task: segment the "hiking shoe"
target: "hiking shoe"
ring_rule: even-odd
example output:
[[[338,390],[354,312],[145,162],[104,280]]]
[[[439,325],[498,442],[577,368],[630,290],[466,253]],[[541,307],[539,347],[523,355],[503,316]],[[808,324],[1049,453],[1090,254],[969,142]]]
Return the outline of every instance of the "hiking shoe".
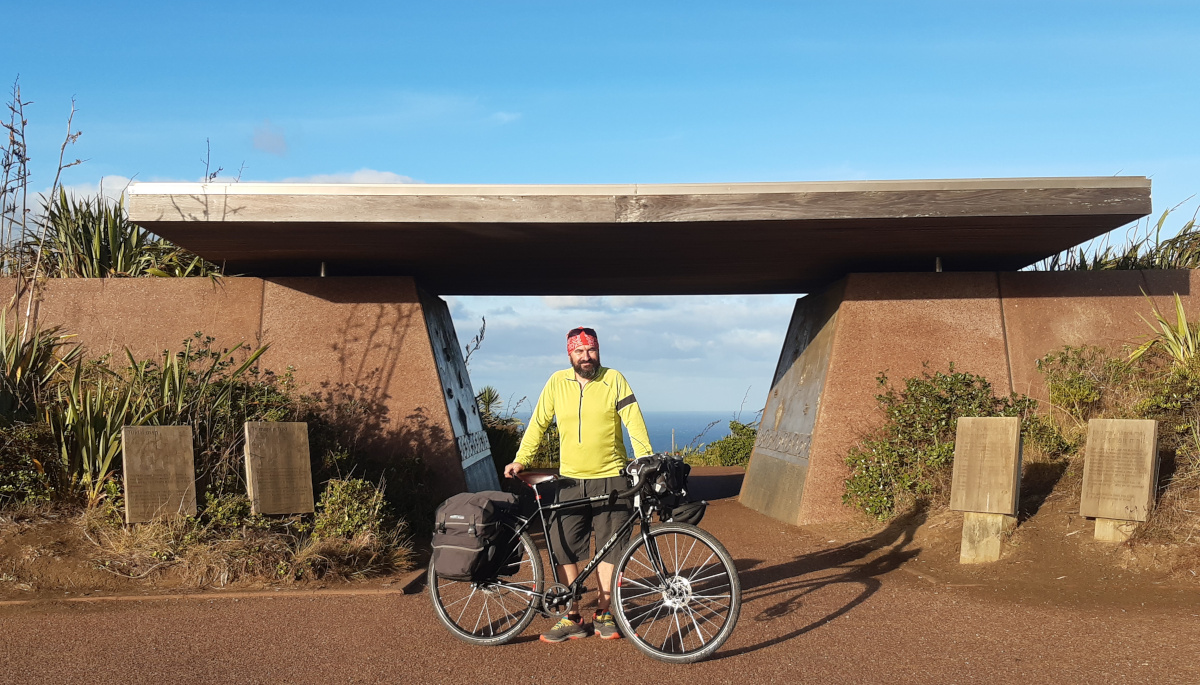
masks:
[[[564,641],[584,638],[590,635],[584,628],[581,616],[577,622],[564,615],[549,632],[543,633],[540,637],[541,641],[549,643],[559,643]]]
[[[622,637],[618,630],[616,623],[610,611],[606,611],[602,613],[595,614],[593,621],[594,634],[605,640],[619,639]]]

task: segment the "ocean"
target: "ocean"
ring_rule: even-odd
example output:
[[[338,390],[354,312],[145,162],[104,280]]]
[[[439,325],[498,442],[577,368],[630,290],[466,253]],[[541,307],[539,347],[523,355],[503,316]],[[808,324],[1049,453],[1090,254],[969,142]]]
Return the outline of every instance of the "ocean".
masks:
[[[677,448],[693,445],[707,444],[730,434],[729,421],[734,419],[735,411],[652,411],[643,413],[652,445],[656,452],[670,451],[672,443],[672,431],[674,431],[674,441]],[[753,413],[743,411],[742,420],[751,420]],[[518,415],[523,422],[528,423],[529,415]],[[627,449],[631,450],[628,436],[626,436]]]

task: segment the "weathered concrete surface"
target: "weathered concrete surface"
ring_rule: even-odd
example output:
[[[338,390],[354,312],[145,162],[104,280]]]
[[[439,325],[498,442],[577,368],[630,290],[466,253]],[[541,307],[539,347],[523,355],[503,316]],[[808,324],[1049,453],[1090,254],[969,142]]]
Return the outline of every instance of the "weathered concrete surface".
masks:
[[[950,509],[959,511],[1016,516],[1021,474],[1021,419],[1017,417],[960,417],[957,423],[951,490]]]
[[[314,496],[307,422],[248,422],[244,425],[245,437],[245,472],[252,513],[270,515],[312,513],[314,509]]]
[[[438,294],[542,295],[697,294],[772,292],[811,292],[853,272],[932,270],[937,257],[951,271],[1015,270],[1150,213],[1150,181],[1142,177],[1092,177],[720,184],[514,185],[202,183],[137,183],[130,188],[129,213],[134,221],[212,261],[227,263],[234,272],[273,276],[326,274],[339,276],[406,275]],[[609,244],[637,244],[641,248],[598,270],[544,269],[575,247],[577,231],[585,230]]]
[[[297,380],[327,400],[337,402],[354,401],[365,409],[363,432],[374,439],[367,445],[382,455],[404,451],[425,455],[437,486],[447,493],[462,491],[466,486],[447,405],[443,393],[423,312],[415,284],[408,278],[285,278],[266,281],[262,322],[263,338],[273,344],[265,361],[279,372],[284,365],[294,365]]]
[[[183,340],[199,331],[215,338],[218,347],[231,347],[241,344],[255,345],[260,338],[264,283],[261,279],[224,278],[217,281],[207,278],[122,278],[88,279],[47,279],[35,302],[35,317],[44,325],[61,324],[95,355],[112,354],[119,364],[126,346],[139,357],[156,355],[167,349],[177,350]],[[14,293],[15,279],[0,279],[0,292]],[[18,316],[24,317],[27,299],[22,299]]]
[[[847,519],[853,513],[840,502],[848,472],[844,460],[850,448],[864,433],[880,423],[875,396],[879,391],[877,376],[884,371],[893,382],[921,374],[925,370],[946,370],[952,361],[958,370],[982,374],[992,380],[998,393],[1006,394],[1010,391],[995,273],[929,273],[925,274],[854,274],[845,279],[843,300],[838,309],[830,360],[809,454],[810,461],[803,497],[794,524]]]
[[[814,427],[821,409],[821,402],[833,344],[837,313],[843,289],[835,288],[820,295],[806,297],[797,301],[773,380],[742,490],[742,504],[779,520],[793,522],[797,520],[800,500],[792,495],[804,491]]]
[[[1142,317],[1152,318],[1151,303],[1173,317],[1173,293],[1178,293],[1192,319],[1200,312],[1200,271],[851,274],[831,289],[800,299],[827,300],[843,292],[833,315],[823,312],[814,321],[832,321],[832,340],[818,400],[819,409],[808,448],[804,479],[797,479],[767,459],[751,460],[741,501],[787,522],[799,524],[848,520],[856,514],[840,502],[848,472],[844,460],[851,446],[882,422],[875,397],[880,390],[876,378],[883,371],[894,384],[925,371],[946,371],[952,361],[956,370],[985,376],[1001,397],[1014,390],[1045,402],[1047,398],[1036,360],[1066,345],[1099,344],[1119,353],[1122,344],[1143,341],[1150,330]],[[811,305],[797,307],[784,347],[764,414],[768,426],[774,421],[774,397],[813,387],[813,375],[788,375],[788,369],[802,360],[824,355],[825,343],[795,350],[791,331],[803,330]],[[780,423],[797,419],[786,412]]]
[[[126,426],[122,428],[122,470],[126,523],[144,522],[171,516],[194,516],[197,511],[197,503],[191,426]]]
[[[1047,399],[1044,384],[1035,364],[1040,358],[1064,346],[1094,345],[1114,349],[1145,338],[1150,329],[1141,317],[1151,318],[1151,304],[1142,293],[1146,292],[1161,309],[1171,301],[1169,312],[1173,312],[1172,292],[1177,292],[1186,297],[1192,292],[1189,271],[1142,272],[1138,271],[1106,271],[1102,272],[1025,272],[1000,274],[1000,287],[1013,374],[1014,390],[1043,401]]]
[[[1102,518],[1095,518],[1094,540],[1105,542],[1123,542],[1129,539],[1136,528],[1137,523],[1133,521]]]
[[[369,439],[364,449],[383,460],[398,454],[420,455],[432,472],[435,487],[447,495],[467,487],[417,288],[411,278],[285,278],[268,281],[255,278],[229,278],[51,279],[38,292],[36,312],[41,325],[60,325],[94,355],[110,354],[121,364],[126,346],[138,357],[155,356],[167,349],[176,350],[197,331],[214,338],[217,349],[269,343],[260,367],[282,373],[292,366],[299,390],[335,402],[355,402],[369,414],[362,427]],[[0,279],[0,291],[16,287],[13,279]]]
[[[492,456],[488,436],[484,429],[467,368],[448,307],[444,300],[425,292],[419,292],[433,357],[439,378],[467,489],[471,491],[499,490],[500,486]]]
[[[968,511],[964,515],[961,538],[959,562],[965,564],[991,563],[1000,559],[1004,537],[1017,526],[1017,517],[1009,515]]]
[[[1109,419],[1090,419],[1088,425],[1080,509],[1081,516],[1130,521],[1146,521],[1153,504],[1158,479],[1159,461],[1157,445],[1158,424],[1153,420]]]

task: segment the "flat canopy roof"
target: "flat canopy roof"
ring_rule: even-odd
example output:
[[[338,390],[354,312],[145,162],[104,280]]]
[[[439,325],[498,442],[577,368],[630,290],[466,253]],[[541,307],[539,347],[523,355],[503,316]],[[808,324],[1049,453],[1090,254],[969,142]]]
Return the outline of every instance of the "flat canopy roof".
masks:
[[[439,185],[425,184],[137,183],[130,187],[129,214],[134,222],[236,273],[261,276],[318,275],[323,261],[329,276],[408,275],[435,293],[492,295],[693,294],[808,292],[852,272],[933,271],[938,257],[946,271],[1016,270],[1150,213],[1150,182],[1145,176],[778,183],[631,185]]]

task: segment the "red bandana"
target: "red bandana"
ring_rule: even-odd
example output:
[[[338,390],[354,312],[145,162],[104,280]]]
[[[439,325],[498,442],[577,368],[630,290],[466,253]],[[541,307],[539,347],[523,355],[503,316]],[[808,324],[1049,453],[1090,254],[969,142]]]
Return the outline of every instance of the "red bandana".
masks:
[[[589,346],[598,349],[598,340],[597,336],[588,334],[587,331],[580,330],[578,334],[567,338],[567,349],[568,353],[581,346]]]

